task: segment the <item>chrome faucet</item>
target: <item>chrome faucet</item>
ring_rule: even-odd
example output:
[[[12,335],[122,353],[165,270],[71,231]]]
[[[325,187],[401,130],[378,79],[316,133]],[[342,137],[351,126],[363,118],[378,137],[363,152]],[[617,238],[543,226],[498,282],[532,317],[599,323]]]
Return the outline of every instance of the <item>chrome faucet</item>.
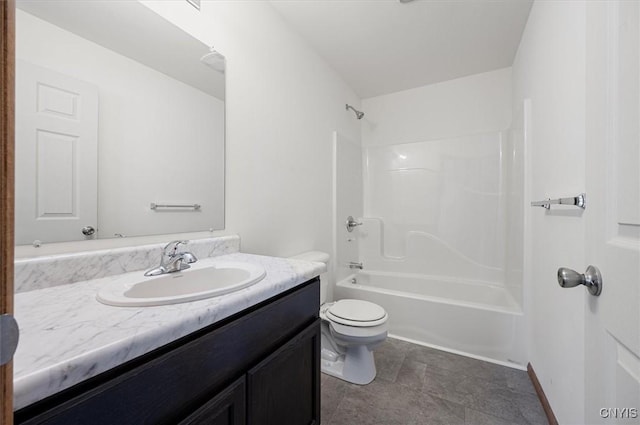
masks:
[[[363,263],[361,262],[348,262],[347,264],[350,269],[363,269]]]
[[[188,243],[188,241],[182,240],[176,240],[167,244],[162,250],[160,265],[145,272],[144,276],[153,276],[181,271],[190,268],[189,264],[197,262],[197,258],[191,252],[178,252],[179,246]]]

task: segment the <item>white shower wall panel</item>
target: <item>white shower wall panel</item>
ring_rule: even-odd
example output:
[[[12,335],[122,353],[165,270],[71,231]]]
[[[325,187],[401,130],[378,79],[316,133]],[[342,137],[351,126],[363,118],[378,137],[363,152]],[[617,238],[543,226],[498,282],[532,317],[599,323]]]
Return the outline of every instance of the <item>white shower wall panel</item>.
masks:
[[[401,267],[404,272],[444,276],[462,276],[495,282],[503,280],[505,265],[505,201],[503,167],[503,151],[505,139],[500,131],[447,139],[382,146],[366,147],[365,202],[365,217],[376,219],[362,227],[361,254],[369,268],[375,265],[377,270],[389,270]]]

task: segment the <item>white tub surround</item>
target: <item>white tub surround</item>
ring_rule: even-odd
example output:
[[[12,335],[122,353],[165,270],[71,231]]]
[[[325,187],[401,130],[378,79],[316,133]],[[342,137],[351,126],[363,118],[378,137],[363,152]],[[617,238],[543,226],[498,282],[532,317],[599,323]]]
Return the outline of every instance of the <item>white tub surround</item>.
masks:
[[[391,263],[397,260],[404,262],[398,271],[485,280],[498,283],[504,280],[506,246],[504,216],[506,194],[504,189],[503,152],[506,138],[504,132],[497,131],[447,139],[370,147],[366,149],[365,217],[371,218],[359,230],[372,234],[370,238],[360,240],[360,259],[368,264],[368,269],[385,270],[398,264],[377,264],[384,260]],[[378,251],[378,257],[373,253],[374,249]]]
[[[389,315],[388,331],[391,336],[452,352],[517,368],[523,369],[526,362],[522,337],[525,329],[523,311],[506,288],[477,281],[395,272],[361,271],[338,282],[335,290],[338,298],[352,298],[373,302],[383,307]]]
[[[194,302],[154,307],[115,307],[104,305],[96,300],[96,294],[101,287],[118,278],[113,276],[20,293],[15,296],[15,312],[20,328],[21,338],[14,360],[14,409],[19,409],[128,361],[288,290],[326,271],[326,265],[319,263],[237,253],[233,253],[208,259],[201,255],[203,262],[238,261],[263,265],[267,277],[254,285],[230,294]],[[236,246],[239,241],[237,237],[224,242]]]
[[[372,270],[384,272],[438,276],[455,280],[471,280],[484,282],[488,285],[503,285],[504,277],[504,269],[481,263],[466,255],[444,240],[427,232],[419,231],[409,231],[405,233],[402,254],[394,256],[386,254],[385,250],[387,243],[384,221],[380,218],[363,217],[359,220],[364,223],[358,230],[360,257],[367,270]]]
[[[19,293],[94,279],[147,269],[158,265],[162,249],[169,240],[161,243],[84,252],[19,259],[15,260],[15,292]],[[184,249],[194,254],[196,258],[203,259],[238,252],[240,247],[240,238],[236,235],[190,240]]]

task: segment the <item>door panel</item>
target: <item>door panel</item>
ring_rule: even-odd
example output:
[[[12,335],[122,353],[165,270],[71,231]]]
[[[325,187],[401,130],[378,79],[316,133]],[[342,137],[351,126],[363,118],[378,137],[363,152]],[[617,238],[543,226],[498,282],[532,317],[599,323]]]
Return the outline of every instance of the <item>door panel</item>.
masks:
[[[611,49],[610,94],[611,98],[610,125],[614,154],[614,170],[615,190],[613,194],[617,205],[617,215],[615,225],[620,226],[628,225],[635,226],[640,225],[640,170],[637,165],[640,154],[640,146],[638,142],[640,119],[639,109],[640,95],[640,63],[638,54],[640,29],[638,25],[639,8],[637,2],[620,2],[609,8],[609,44]]]
[[[36,188],[37,197],[36,202],[36,217],[74,217],[76,212],[74,200],[77,196],[74,180],[74,167],[76,152],[77,137],[71,135],[59,134],[41,130],[36,130],[36,149],[37,153]]]
[[[585,320],[586,409],[585,416],[588,423],[607,423],[640,424],[640,76],[640,2],[610,1],[606,2],[587,2],[587,84],[586,88],[587,110],[587,188],[589,202],[587,210],[587,262],[600,268],[603,278],[603,292],[599,298],[589,297]]]
[[[81,228],[88,225],[97,227],[97,159],[98,127],[98,87],[59,73],[22,61],[18,61],[16,88],[16,160],[17,164],[16,187],[16,244],[30,244],[35,240],[50,241],[84,240]]]

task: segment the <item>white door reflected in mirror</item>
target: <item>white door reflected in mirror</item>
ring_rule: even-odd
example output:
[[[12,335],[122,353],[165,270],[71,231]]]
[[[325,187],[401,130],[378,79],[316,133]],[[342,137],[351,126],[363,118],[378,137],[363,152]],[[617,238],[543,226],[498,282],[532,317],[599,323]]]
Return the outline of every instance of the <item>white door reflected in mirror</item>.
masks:
[[[16,201],[16,243],[27,244],[35,240],[58,241],[80,240],[89,237],[81,233],[83,223],[97,223],[98,135],[98,87],[94,85],[31,63],[19,60],[16,64]]]

